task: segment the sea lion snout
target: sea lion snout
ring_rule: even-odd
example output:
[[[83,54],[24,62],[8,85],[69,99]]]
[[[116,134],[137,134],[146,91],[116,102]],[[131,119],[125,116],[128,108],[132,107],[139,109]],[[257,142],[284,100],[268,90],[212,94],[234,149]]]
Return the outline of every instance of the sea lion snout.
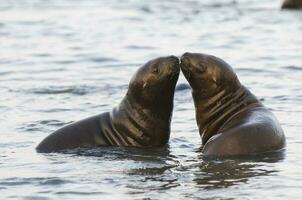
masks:
[[[190,57],[191,53],[187,52],[185,53],[181,56],[181,60],[180,58],[181,64],[183,64],[185,66],[187,66],[190,62]]]
[[[172,66],[172,69],[177,71],[178,68],[179,70],[179,58],[175,56],[172,55],[168,57],[168,59],[172,64],[173,68]]]
[[[177,57],[173,55],[172,55],[168,57],[168,59],[176,63],[179,63],[179,61],[178,57]]]
[[[166,68],[166,72],[172,76],[173,78],[176,75],[178,75],[180,71],[179,60],[179,58],[173,55],[167,57],[166,58],[168,62],[168,66]]]
[[[192,68],[193,66],[191,62],[192,57],[192,53],[187,52],[183,54],[180,59],[180,67],[183,73],[187,80],[190,80],[191,76]]]
[[[182,55],[180,61],[181,59],[181,63],[180,65],[182,70],[188,71],[192,71],[193,70],[197,67],[198,69],[199,64],[200,56],[194,53],[191,53],[187,52]]]
[[[186,68],[191,67],[189,68],[197,67],[199,69],[201,62],[204,62],[205,56],[204,54],[197,53],[193,53],[188,52],[184,53],[181,57],[181,66],[184,68]],[[205,69],[204,67],[203,72]]]

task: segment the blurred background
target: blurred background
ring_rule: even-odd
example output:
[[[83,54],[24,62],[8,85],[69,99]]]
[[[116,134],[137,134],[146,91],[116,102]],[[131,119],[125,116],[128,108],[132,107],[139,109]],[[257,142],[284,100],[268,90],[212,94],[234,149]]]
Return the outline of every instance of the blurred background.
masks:
[[[302,82],[302,11],[286,11],[280,9],[282,1],[276,0],[154,0],[147,1],[135,0],[0,0],[0,165],[0,199],[147,199],[264,199],[296,199],[301,197],[302,179],[301,172],[302,160],[302,138],[301,134],[302,122],[301,88]],[[79,150],[65,154],[37,154],[34,148],[47,135],[64,125],[92,115],[108,111],[118,104],[127,90],[128,82],[135,71],[143,64],[152,58],[174,54],[178,56],[187,51],[212,54],[225,60],[235,69],[241,82],[251,90],[279,119],[287,137],[287,152],[246,159],[204,160],[200,151],[201,142],[195,120],[195,113],[190,89],[176,90],[170,144],[166,147],[153,149],[117,148],[107,147],[90,150]],[[178,83],[187,83],[181,74]]]

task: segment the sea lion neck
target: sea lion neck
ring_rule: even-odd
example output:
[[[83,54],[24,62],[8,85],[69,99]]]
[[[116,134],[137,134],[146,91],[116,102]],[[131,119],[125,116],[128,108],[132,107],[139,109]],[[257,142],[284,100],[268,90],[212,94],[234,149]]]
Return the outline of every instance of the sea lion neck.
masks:
[[[160,90],[156,91],[157,95],[147,96],[143,96],[146,94],[134,94],[133,91],[128,91],[124,99],[128,100],[128,104],[132,106],[134,110],[145,113],[145,115],[148,115],[159,120],[159,121],[170,122],[173,109],[174,93],[175,85],[172,89],[170,86],[165,86]],[[154,91],[152,92],[150,90],[150,93],[155,93]]]
[[[217,127],[222,127],[225,122],[233,116],[240,112],[244,108],[251,105],[260,106],[256,97],[250,93],[250,91],[243,86],[242,86],[237,89],[231,92],[226,90],[221,90],[213,96],[206,100],[194,101],[196,109],[196,115],[197,123],[199,126],[199,131],[204,145],[208,140],[211,137],[219,132],[219,128]]]
[[[151,111],[142,107],[127,96],[121,101],[121,102],[110,114],[112,121],[112,126],[118,132],[122,132],[128,139],[136,142],[136,146],[159,146],[165,144],[169,138],[169,134],[162,134],[170,132],[170,123],[167,123],[167,121],[162,120],[153,115]]]
[[[199,106],[206,107],[207,105],[217,101],[218,100],[222,97],[226,95],[226,94],[230,94],[234,93],[240,89],[241,85],[237,85],[239,86],[233,86],[225,87],[222,86],[214,88],[209,88],[209,87],[192,89],[192,96],[194,100],[195,105],[197,108],[197,104]]]

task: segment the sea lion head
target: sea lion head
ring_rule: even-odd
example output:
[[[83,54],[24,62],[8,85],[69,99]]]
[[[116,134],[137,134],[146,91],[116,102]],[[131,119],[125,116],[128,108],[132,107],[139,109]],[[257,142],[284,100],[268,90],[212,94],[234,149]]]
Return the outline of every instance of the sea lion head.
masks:
[[[149,61],[141,67],[138,70],[132,78],[130,82],[128,91],[127,96],[132,99],[144,109],[151,109],[153,114],[170,113],[173,108],[173,100],[175,87],[177,82],[180,70],[179,63],[179,59],[175,56],[169,56],[167,57],[160,57]]]
[[[240,87],[240,83],[236,75],[231,66],[221,59],[214,56],[205,54],[197,53],[186,53],[182,55],[180,67],[185,77],[188,81],[193,91],[197,96],[206,98],[214,95],[223,90],[229,91],[236,89]]]

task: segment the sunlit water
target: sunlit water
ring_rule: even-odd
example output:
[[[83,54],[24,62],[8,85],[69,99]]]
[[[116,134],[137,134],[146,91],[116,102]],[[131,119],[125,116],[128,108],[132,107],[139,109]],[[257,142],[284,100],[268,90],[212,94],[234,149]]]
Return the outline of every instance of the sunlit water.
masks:
[[[88,0],[23,0],[0,0],[0,166],[0,199],[169,199],[218,199],[222,198],[249,199],[300,199],[302,194],[302,135],[302,91],[302,11],[283,11],[279,9],[280,1],[260,0],[203,0],[155,0],[151,1],[129,0],[110,0],[104,1]],[[174,105],[171,138],[168,146],[163,148],[145,149],[106,147],[88,150],[82,149],[66,153],[40,154],[35,152],[35,146],[45,137],[53,131],[73,121],[110,110],[119,103],[126,91],[129,80],[138,67],[152,58],[173,54],[178,56],[187,51],[210,53],[224,59],[234,67],[242,83],[252,90],[275,114],[281,122],[287,136],[287,150],[283,153],[255,157],[219,160],[205,160],[200,152],[201,142],[195,121],[193,102],[190,89],[176,91]],[[178,83],[186,83],[182,74]]]

